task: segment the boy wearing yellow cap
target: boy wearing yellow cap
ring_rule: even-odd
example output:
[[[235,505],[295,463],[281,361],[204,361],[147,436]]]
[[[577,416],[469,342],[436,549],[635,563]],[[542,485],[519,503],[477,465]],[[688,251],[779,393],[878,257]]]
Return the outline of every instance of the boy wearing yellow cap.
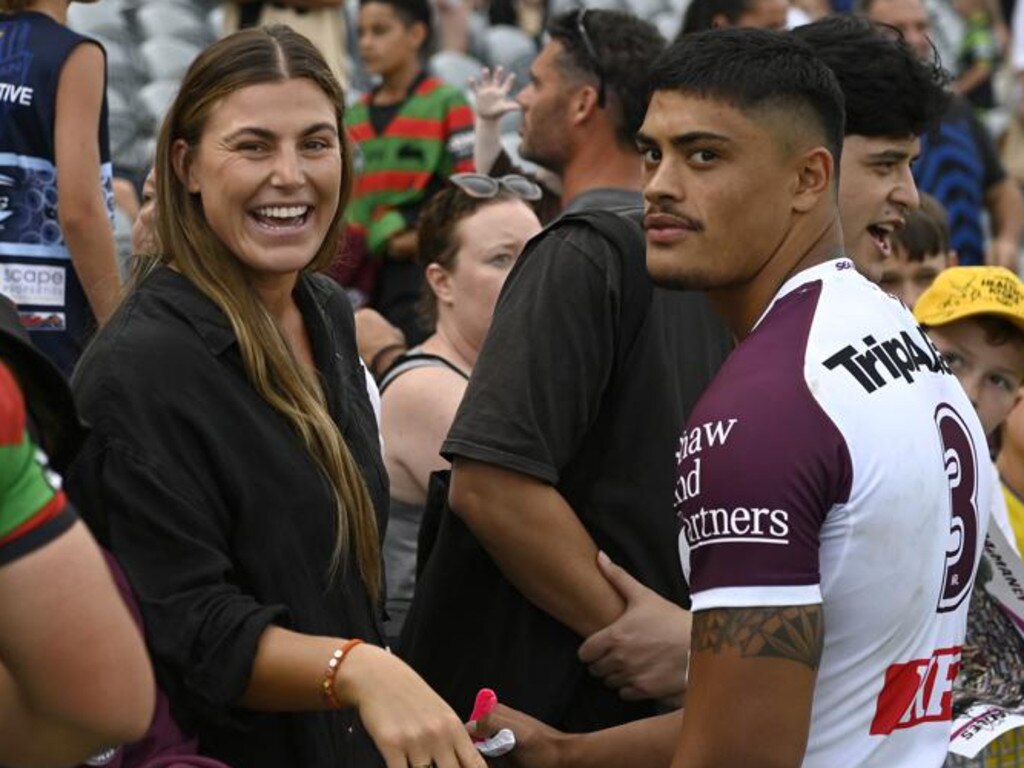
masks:
[[[1021,385],[1024,380],[1024,283],[1008,269],[1002,267],[973,266],[950,268],[940,273],[929,289],[920,296],[912,311],[962,385],[975,408],[987,436],[992,437],[1021,398]],[[1003,494],[995,494],[992,516],[1012,543],[1015,539],[1006,511],[1001,504]]]

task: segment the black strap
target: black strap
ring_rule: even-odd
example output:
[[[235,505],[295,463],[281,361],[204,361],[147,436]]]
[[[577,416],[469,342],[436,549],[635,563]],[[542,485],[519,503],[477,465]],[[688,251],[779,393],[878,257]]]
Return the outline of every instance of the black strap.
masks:
[[[622,286],[622,301],[618,335],[616,370],[623,372],[637,337],[647,317],[653,286],[646,267],[646,240],[642,227],[642,211],[638,206],[621,208],[586,210],[564,214],[548,227],[553,228],[579,222],[596,229],[604,238],[612,243],[620,258]]]
[[[426,367],[445,367],[465,379],[469,380],[469,374],[459,368],[448,360],[440,356],[428,353],[418,352],[402,354],[396,359],[383,375],[379,387],[380,393],[383,394],[393,381],[406,372],[414,369]]]

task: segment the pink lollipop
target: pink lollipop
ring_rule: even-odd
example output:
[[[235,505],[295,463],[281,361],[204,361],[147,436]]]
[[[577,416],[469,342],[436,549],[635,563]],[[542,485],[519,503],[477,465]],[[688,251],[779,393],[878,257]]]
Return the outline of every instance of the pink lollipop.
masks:
[[[477,694],[474,707],[469,719],[472,722],[476,722],[487,716],[494,708],[498,702],[495,692],[491,689],[487,688],[482,688]],[[484,738],[475,738],[474,741],[484,741]]]

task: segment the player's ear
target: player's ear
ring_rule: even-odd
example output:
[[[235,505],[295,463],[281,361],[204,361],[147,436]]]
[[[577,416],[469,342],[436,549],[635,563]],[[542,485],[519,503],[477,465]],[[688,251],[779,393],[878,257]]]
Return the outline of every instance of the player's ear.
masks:
[[[812,209],[824,195],[831,193],[835,178],[835,168],[832,155],[825,147],[817,146],[798,155],[795,159],[796,182],[793,204],[794,210],[804,213]]]

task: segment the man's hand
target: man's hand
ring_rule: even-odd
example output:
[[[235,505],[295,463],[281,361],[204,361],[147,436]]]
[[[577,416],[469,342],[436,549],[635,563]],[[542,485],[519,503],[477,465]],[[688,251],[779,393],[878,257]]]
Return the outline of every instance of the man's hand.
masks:
[[[581,661],[589,665],[591,674],[603,678],[607,685],[618,690],[621,697],[626,700],[659,699],[678,707],[686,687],[687,663],[690,645],[691,614],[647,588],[614,563],[603,552],[598,554],[598,565],[604,575],[626,601],[626,610],[615,622],[593,634],[581,645],[578,654]]]
[[[468,723],[466,727],[472,737],[479,738],[490,738],[503,728],[508,728],[515,734],[516,746],[505,756],[489,761],[493,765],[503,768],[557,768],[561,765],[562,751],[561,746],[568,736],[523,713],[500,704],[498,704],[493,711],[479,721]]]

